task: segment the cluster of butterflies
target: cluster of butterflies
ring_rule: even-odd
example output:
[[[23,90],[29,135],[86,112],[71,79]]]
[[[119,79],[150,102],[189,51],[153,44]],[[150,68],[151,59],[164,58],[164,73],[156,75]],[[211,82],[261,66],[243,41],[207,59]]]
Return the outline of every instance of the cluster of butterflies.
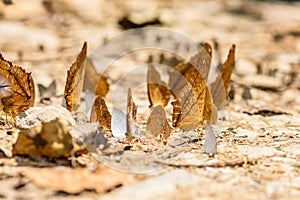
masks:
[[[200,51],[188,61],[182,62],[175,66],[169,73],[169,82],[168,84],[161,80],[160,74],[153,63],[149,63],[147,75],[147,89],[149,102],[152,109],[147,122],[146,133],[166,139],[170,136],[172,129],[168,122],[164,106],[168,104],[173,94],[175,101],[171,102],[173,107],[172,122],[173,127],[182,129],[184,131],[196,130],[206,122],[206,131],[212,135],[207,138],[212,138],[213,131],[210,125],[216,123],[217,119],[217,110],[221,108],[226,104],[230,79],[234,64],[235,45],[231,46],[227,59],[221,68],[212,79],[210,76],[212,49],[209,44],[205,43]],[[138,126],[136,122],[137,107],[133,100],[130,88],[128,88],[127,107],[127,114],[115,108],[114,108],[111,115],[104,99],[109,89],[109,85],[105,76],[90,76],[97,73],[92,64],[87,58],[87,44],[85,42],[75,61],[68,71],[64,94],[64,104],[70,112],[75,111],[80,107],[81,95],[83,88],[87,89],[93,93],[93,104],[90,111],[90,122],[98,122],[104,131],[111,133],[113,137],[120,139],[131,139],[135,137],[139,134]],[[34,105],[35,99],[35,90],[32,76],[20,67],[14,65],[10,62],[5,60],[0,53],[0,94],[2,110],[8,115],[15,116],[23,112]],[[215,150],[206,150],[212,152]]]

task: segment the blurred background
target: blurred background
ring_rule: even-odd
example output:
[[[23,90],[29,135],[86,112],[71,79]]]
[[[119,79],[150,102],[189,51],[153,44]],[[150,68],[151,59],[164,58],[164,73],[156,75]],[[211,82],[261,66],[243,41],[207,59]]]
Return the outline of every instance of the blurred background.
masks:
[[[219,0],[209,1],[189,0],[185,1],[175,0],[168,1],[150,0],[143,1],[135,0],[125,1],[117,0],[113,1],[91,0],[82,1],[78,0],[11,0],[3,0],[0,4],[0,51],[6,59],[32,72],[36,82],[46,85],[50,84],[53,79],[57,80],[59,88],[63,88],[67,70],[79,51],[84,40],[88,42],[89,52],[103,41],[127,29],[149,26],[164,27],[184,34],[199,42],[205,41],[215,45],[214,58],[215,62],[225,61],[230,44],[237,44],[236,66],[235,73],[243,76],[256,74],[258,71],[262,73],[276,72],[274,75],[284,82],[284,74],[290,72],[291,67],[290,63],[299,63],[300,47],[300,28],[299,1],[254,1],[246,0],[242,1],[236,0],[231,1]]]

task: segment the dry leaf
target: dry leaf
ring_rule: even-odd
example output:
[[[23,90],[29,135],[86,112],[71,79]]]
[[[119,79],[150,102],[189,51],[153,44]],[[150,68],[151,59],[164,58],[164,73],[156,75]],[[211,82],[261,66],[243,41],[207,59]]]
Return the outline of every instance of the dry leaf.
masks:
[[[31,73],[26,73],[25,70],[20,67],[12,65],[12,63],[4,59],[0,53],[0,74],[2,74],[12,85],[12,94],[9,96],[5,97],[1,99],[2,105],[4,112],[13,115],[11,116],[15,116],[23,112],[34,105],[35,96],[35,92],[34,83],[32,78]]]
[[[170,97],[170,91],[167,87],[165,82],[161,80],[161,77],[159,73],[155,68],[153,64],[149,64],[148,66],[147,79],[147,87],[148,97],[150,104],[150,106],[159,104],[165,106],[168,104]]]
[[[235,57],[235,45],[232,45],[229,52],[227,59],[224,63],[215,81],[212,83],[211,88],[211,95],[214,103],[217,108],[220,108],[225,105],[228,95],[228,91],[230,83],[230,78],[233,70]]]
[[[69,128],[70,124],[64,120],[55,119],[55,120],[48,122],[42,122],[42,126],[37,126],[29,129],[25,129],[21,130],[19,134],[16,142],[13,146],[13,154],[16,155],[44,156],[46,156],[54,158],[69,157],[74,147],[72,140],[72,137],[69,133]]]
[[[176,71],[170,74],[170,79],[169,83],[172,93],[176,96],[176,101],[172,103],[173,107],[173,116],[172,120],[173,126],[178,127],[186,131],[196,129],[202,124],[204,120],[211,122],[215,122],[217,117],[217,111],[212,103],[210,94],[206,81],[208,76],[211,60],[211,56],[212,50],[209,44],[204,44],[204,45],[201,51],[193,57],[191,58],[191,62],[185,62],[181,63],[175,67]]]
[[[105,103],[105,100],[100,96],[96,96],[94,100],[94,102],[92,108],[90,119],[91,122],[98,122],[102,129],[106,131],[110,131],[111,129],[111,116]]]
[[[146,132],[154,136],[160,135],[161,138],[165,138],[166,139],[170,136],[171,128],[167,120],[166,113],[163,106],[162,105],[158,105],[154,107],[147,121],[147,123]]]
[[[88,43],[84,42],[81,52],[78,55],[75,62],[72,65],[69,70],[68,70],[66,83],[64,93],[65,102],[66,106],[69,111],[73,111],[77,110],[80,105],[81,92],[83,88],[84,75],[85,69],[85,63],[87,51],[87,44]]]
[[[36,186],[56,191],[62,191],[73,194],[79,193],[85,190],[94,190],[99,193],[107,191],[112,189],[118,186],[122,185],[125,179],[125,175],[119,172],[114,171],[107,167],[102,167],[93,172],[89,171],[88,169],[82,168],[74,168],[76,169],[65,167],[43,168],[26,167],[22,169],[22,174],[31,180]]]

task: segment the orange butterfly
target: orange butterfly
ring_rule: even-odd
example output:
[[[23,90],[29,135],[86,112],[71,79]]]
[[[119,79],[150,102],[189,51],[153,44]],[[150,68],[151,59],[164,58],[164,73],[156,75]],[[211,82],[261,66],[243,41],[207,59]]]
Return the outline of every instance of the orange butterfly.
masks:
[[[109,131],[111,128],[111,116],[106,105],[104,100],[103,97],[102,97],[98,95],[98,96],[95,97],[94,103],[92,107],[91,115],[90,120],[92,122],[98,122],[104,131]]]
[[[27,73],[25,70],[18,66],[14,66],[11,62],[7,61],[3,58],[0,53],[0,72],[5,78],[9,85],[11,84],[11,88],[9,92],[12,95],[5,94],[8,96],[2,96],[1,100],[3,111],[12,115],[15,116],[23,112],[34,105],[35,96],[35,92],[34,83],[32,78],[31,73]]]
[[[147,87],[148,97],[150,104],[150,106],[159,104],[165,106],[166,106],[169,101],[170,97],[170,90],[167,88],[166,83],[161,80],[161,77],[159,73],[155,68],[153,64],[149,64],[148,66],[147,79]]]
[[[206,43],[203,47],[201,51],[193,57],[192,57],[190,62],[183,62],[177,65],[174,69],[177,70],[170,74],[170,79],[169,84],[172,92],[176,98],[176,102],[172,102],[173,108],[173,114],[172,121],[174,127],[179,127],[184,130],[193,130],[197,128],[206,120],[213,123],[216,119],[216,109],[212,103],[211,96],[208,87],[206,83],[210,67],[211,61],[211,57],[212,49],[210,45]]]
[[[235,53],[235,45],[232,45],[229,52],[227,59],[220,70],[216,79],[212,84],[211,87],[211,93],[213,100],[213,102],[217,108],[219,108],[223,107],[226,103],[228,95],[228,90],[229,88],[231,75],[234,67]]]
[[[105,76],[97,74],[97,72],[92,62],[89,58],[87,58],[86,63],[84,81],[84,89],[87,89],[92,92],[95,92],[95,95],[105,96],[107,93],[109,89],[109,85]]]
[[[171,132],[171,128],[167,120],[166,113],[163,106],[162,105],[158,105],[154,107],[147,121],[147,123],[146,132],[154,136],[155,136],[159,135],[162,139],[163,138],[167,139],[170,135]]]
[[[66,106],[69,111],[74,111],[78,109],[80,105],[81,92],[83,87],[84,76],[85,68],[85,63],[87,51],[87,44],[88,43],[84,42],[81,52],[78,55],[75,62],[73,63],[67,73],[67,78],[65,86],[64,94],[65,102]]]
[[[211,63],[212,49],[209,44],[205,43],[201,51],[193,57],[192,57],[190,62],[183,62],[174,67],[175,71],[170,74],[169,86],[170,86],[172,92],[176,98],[176,101],[172,102],[173,108],[173,114],[172,121],[174,127],[179,127],[184,130],[192,130],[196,129],[206,121],[210,123],[215,123],[217,119],[217,109],[225,104],[227,97],[227,93],[230,82],[230,78],[234,63],[235,44],[231,48],[227,59],[219,73],[218,76],[211,86],[211,91],[208,86],[207,81]]]

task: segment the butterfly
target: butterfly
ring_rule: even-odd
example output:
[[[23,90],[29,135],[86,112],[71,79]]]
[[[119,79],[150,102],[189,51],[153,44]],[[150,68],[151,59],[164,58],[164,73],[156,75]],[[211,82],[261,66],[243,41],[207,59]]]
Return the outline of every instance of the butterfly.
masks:
[[[227,102],[228,92],[230,84],[230,80],[232,72],[234,67],[235,53],[235,45],[232,45],[229,51],[227,58],[219,72],[215,80],[211,85],[211,93],[214,105],[218,108],[222,108],[226,103]]]
[[[135,122],[136,121],[137,107],[133,100],[131,90],[132,89],[128,88],[127,105],[127,112],[126,114],[124,113],[120,110],[116,108],[113,109],[112,114],[112,119],[111,128],[112,134],[115,138],[119,139],[123,139],[128,138],[126,139],[130,140],[138,134],[138,128]]]
[[[203,122],[205,120],[211,122],[215,122],[217,113],[215,107],[212,103],[212,101],[209,89],[206,83],[207,81],[209,71],[211,62],[212,49],[210,45],[206,43],[203,47],[199,53],[192,57],[190,62],[183,62],[179,64],[175,67],[175,71],[171,72],[169,81],[169,85],[173,94],[176,99],[172,104],[173,106],[173,110],[172,123],[174,127],[179,127],[185,131],[197,129]]]
[[[168,104],[170,97],[170,91],[167,87],[166,83],[161,80],[161,77],[158,71],[156,70],[154,65],[153,64],[149,64],[148,66],[147,79],[147,87],[148,97],[150,104],[150,106],[155,105],[161,104],[161,105],[165,106]]]
[[[146,132],[151,135],[155,136],[159,135],[162,138],[166,139],[170,136],[171,130],[171,128],[167,120],[166,113],[163,106],[162,105],[158,105],[154,107],[147,121]]]
[[[99,95],[104,97],[107,93],[109,89],[109,85],[106,77],[98,74],[93,64],[92,59],[91,61],[88,57],[86,60],[85,72],[83,89],[88,90],[95,93],[96,96]]]
[[[75,62],[73,63],[67,73],[67,78],[64,91],[64,96],[66,108],[70,111],[74,111],[78,109],[80,105],[81,92],[83,87],[84,76],[85,68],[85,63],[87,51],[87,44],[85,41],[84,43],[80,53],[78,55]]]
[[[111,125],[111,129],[113,137],[119,139],[124,139],[126,138],[127,128],[127,118],[125,113],[120,110],[116,108],[113,108],[112,114]]]
[[[91,122],[98,122],[101,127],[104,131],[109,131],[111,126],[111,116],[106,105],[105,100],[99,95],[95,97],[94,102],[92,108],[90,119]]]
[[[15,116],[23,112],[34,105],[35,97],[35,93],[34,82],[31,73],[27,73],[25,70],[18,66],[13,65],[11,62],[5,60],[0,53],[0,74],[5,78],[1,77],[4,84],[1,89],[4,94],[1,98],[2,107],[4,112]]]
[[[5,97],[11,96],[13,94],[12,85],[12,84],[4,75],[0,74],[0,99],[4,98]]]
[[[217,152],[217,139],[214,133],[213,128],[209,123],[206,123],[205,130],[205,143],[204,141],[205,152],[209,154],[216,154]]]
[[[37,84],[40,96],[40,103],[45,104],[43,105],[49,104],[53,103],[51,102],[51,98],[56,96],[56,88],[57,90],[56,82],[54,81],[52,81],[48,87],[45,87],[44,85],[37,83],[39,84]]]
[[[212,50],[211,46],[207,43],[205,43],[199,53],[191,58],[190,62],[183,62],[179,64],[174,68],[175,70],[170,74],[169,85],[176,99],[172,104],[173,106],[173,110],[172,123],[174,127],[179,127],[185,131],[197,129],[205,121],[211,123],[215,123],[217,120],[217,109],[222,107],[226,103],[228,92],[228,86],[229,88],[231,74],[234,66],[234,62],[235,44],[231,48],[228,57],[210,88],[207,83],[208,81],[211,62]]]

